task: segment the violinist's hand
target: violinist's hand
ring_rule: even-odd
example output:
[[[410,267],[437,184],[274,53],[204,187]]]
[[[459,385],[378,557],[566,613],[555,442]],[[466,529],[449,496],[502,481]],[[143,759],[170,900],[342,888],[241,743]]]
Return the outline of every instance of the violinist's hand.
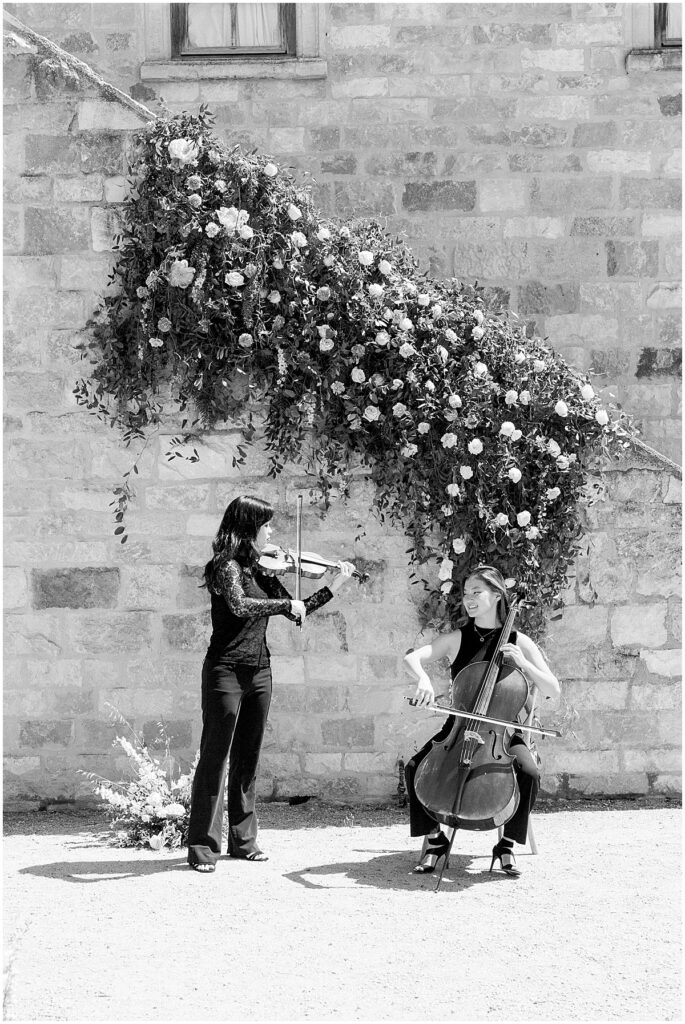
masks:
[[[291,602],[291,613],[297,617],[299,626],[302,626],[305,620],[307,611],[304,601],[292,599]]]
[[[502,654],[515,664],[518,668],[523,669],[527,664],[527,660],[522,650],[514,643],[508,642],[502,645],[501,650]]]
[[[335,579],[332,582],[329,589],[334,593],[352,578],[352,576],[355,571],[355,567],[353,563],[345,561],[340,561],[338,564],[339,572]]]
[[[414,699],[414,704],[421,706],[428,706],[434,703],[435,697],[434,689],[428,676],[424,675],[419,679]]]

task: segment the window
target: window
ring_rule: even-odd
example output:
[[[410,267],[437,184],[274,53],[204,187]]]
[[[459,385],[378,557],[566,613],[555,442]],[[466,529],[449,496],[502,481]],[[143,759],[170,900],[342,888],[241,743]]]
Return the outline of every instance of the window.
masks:
[[[176,58],[201,57],[239,57],[295,55],[295,3],[196,3],[171,4],[171,55]]]
[[[678,3],[656,3],[654,7],[655,35],[655,44],[656,48],[667,47],[682,47],[682,5]]]

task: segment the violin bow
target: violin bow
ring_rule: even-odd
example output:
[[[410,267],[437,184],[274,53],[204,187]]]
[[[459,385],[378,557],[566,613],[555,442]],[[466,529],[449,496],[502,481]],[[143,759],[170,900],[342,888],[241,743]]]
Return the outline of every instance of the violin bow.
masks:
[[[472,713],[468,713],[439,704],[435,703],[426,706],[427,710],[437,711],[440,713],[484,723],[499,725],[539,735],[561,738],[563,734],[557,730],[522,725],[518,723],[510,722]],[[412,706],[416,706],[415,698],[410,697],[403,698],[408,701]]]

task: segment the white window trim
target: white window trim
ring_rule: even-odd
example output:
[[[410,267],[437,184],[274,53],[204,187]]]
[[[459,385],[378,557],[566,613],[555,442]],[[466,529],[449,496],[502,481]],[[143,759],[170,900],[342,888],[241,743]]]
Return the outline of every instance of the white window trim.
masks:
[[[628,73],[635,72],[679,70],[682,68],[682,51],[681,47],[655,48],[654,27],[655,14],[653,3],[638,3],[626,4],[625,16],[626,20],[626,35],[630,48],[626,58],[626,69]]]
[[[326,4],[296,3],[296,56],[282,55],[274,56],[266,55],[238,58],[209,57],[171,58],[171,20],[169,3],[146,3],[139,5],[142,9],[145,58],[140,70],[141,81],[266,78],[273,79],[321,79],[327,76],[327,61],[320,56],[324,52]]]

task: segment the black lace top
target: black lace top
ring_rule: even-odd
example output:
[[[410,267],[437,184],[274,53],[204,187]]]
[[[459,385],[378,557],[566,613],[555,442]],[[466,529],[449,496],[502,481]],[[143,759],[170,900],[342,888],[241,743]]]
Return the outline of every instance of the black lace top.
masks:
[[[242,565],[231,558],[218,568],[211,599],[212,634],[207,654],[208,659],[226,664],[237,664],[264,667],[269,664],[269,653],[265,638],[268,618],[275,615],[283,615],[294,621],[296,617],[291,612],[291,596],[278,578],[264,575],[256,565]],[[308,614],[330,601],[333,595],[328,587],[323,587],[304,601]]]

